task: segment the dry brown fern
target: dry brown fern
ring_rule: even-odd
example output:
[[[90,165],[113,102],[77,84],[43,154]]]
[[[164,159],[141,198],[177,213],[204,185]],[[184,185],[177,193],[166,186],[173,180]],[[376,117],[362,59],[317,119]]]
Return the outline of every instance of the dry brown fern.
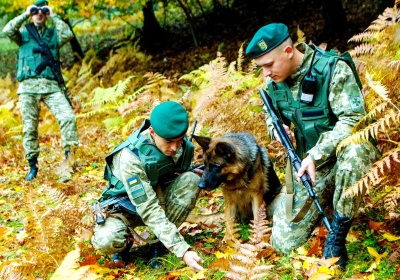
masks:
[[[400,169],[400,148],[397,148],[384,155],[382,159],[374,163],[368,172],[357,182],[350,188],[345,192],[345,196],[361,193],[370,193],[370,188],[379,184],[384,180],[386,182],[391,181],[398,184],[398,176],[393,176],[393,174],[397,174]],[[398,192],[398,189],[395,191]]]
[[[365,128],[361,130],[356,132],[339,143],[337,149],[337,153],[347,146],[352,143],[359,143],[368,140],[370,137],[377,138],[379,131],[385,134],[385,131],[393,129],[397,125],[400,120],[400,113],[391,110],[381,118],[375,122],[374,122]]]
[[[352,51],[356,55],[358,64],[364,66],[359,69],[360,77],[364,85],[363,93],[368,114],[355,125],[351,136],[345,139],[338,145],[337,152],[349,144],[367,140],[371,137],[376,139],[383,156],[362,178],[347,191],[345,195],[353,195],[359,193],[367,193],[373,198],[371,206],[383,205],[390,216],[395,215],[399,199],[400,188],[398,176],[392,176],[400,171],[399,159],[400,133],[397,126],[400,121],[399,77],[397,70],[400,64],[399,59],[398,48],[393,48],[399,43],[398,33],[400,28],[400,24],[396,18],[399,13],[399,8],[388,9],[363,32],[349,40],[362,43]]]
[[[26,215],[24,221],[24,237],[17,242],[29,249],[22,253],[21,258],[0,264],[0,275],[3,275],[4,279],[12,279],[13,275],[26,275],[31,276],[36,274],[47,275],[55,270],[59,265],[63,258],[70,248],[68,248],[68,244],[70,244],[69,235],[63,234],[59,231],[61,224],[59,220],[53,217],[44,217],[43,215],[48,208],[46,201],[42,199],[43,192],[30,189],[26,189],[24,197],[24,201],[26,209]]]
[[[349,51],[352,57],[357,57],[361,55],[368,55],[373,53],[375,48],[375,46],[374,44],[364,43],[362,44],[357,46],[352,50]]]
[[[224,276],[230,279],[258,279],[270,275],[269,272],[275,265],[267,265],[260,261],[258,257],[259,253],[263,250],[272,247],[265,241],[270,230],[267,228],[268,222],[266,219],[266,206],[264,202],[258,211],[258,215],[250,224],[251,231],[250,242],[245,244],[239,244],[238,252],[231,256],[234,261],[230,263],[230,271]]]
[[[181,77],[181,80],[189,81],[192,85],[182,98],[183,102],[191,108],[193,118],[198,121],[198,134],[215,137],[220,136],[229,132],[248,131],[254,133],[256,138],[261,142],[266,142],[268,136],[263,118],[263,114],[261,110],[262,102],[258,94],[257,87],[262,85],[262,77],[257,73],[248,74],[237,70],[235,66],[235,62],[228,64],[222,56],[219,56],[207,65]]]

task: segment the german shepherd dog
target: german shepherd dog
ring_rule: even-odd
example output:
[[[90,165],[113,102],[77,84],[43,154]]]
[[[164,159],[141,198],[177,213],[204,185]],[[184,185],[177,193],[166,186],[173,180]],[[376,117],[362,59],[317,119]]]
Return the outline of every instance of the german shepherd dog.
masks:
[[[193,137],[203,150],[205,168],[199,184],[199,188],[207,190],[213,190],[220,186],[225,200],[225,208],[224,210],[225,220],[232,222],[239,219],[247,219],[256,218],[259,210],[264,200],[268,206],[272,201],[280,192],[282,187],[275,172],[271,161],[266,150],[259,145],[252,134],[244,132],[238,133],[230,133],[218,138],[211,138],[198,136],[194,135]],[[232,233],[232,229],[227,227],[224,240],[234,240]]]

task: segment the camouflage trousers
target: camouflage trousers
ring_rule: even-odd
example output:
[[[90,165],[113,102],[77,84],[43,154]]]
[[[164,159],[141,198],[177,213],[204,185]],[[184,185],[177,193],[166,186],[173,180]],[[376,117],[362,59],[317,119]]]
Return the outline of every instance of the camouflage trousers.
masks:
[[[23,126],[23,145],[27,159],[38,157],[40,150],[39,145],[38,128],[41,106],[40,102],[43,101],[55,117],[57,120],[61,131],[63,146],[65,151],[70,150],[70,146],[76,146],[79,144],[76,124],[76,119],[71,107],[65,97],[63,93],[59,92],[47,94],[19,94],[19,100]]]
[[[316,184],[313,188],[322,207],[324,209],[327,204],[333,203],[333,209],[336,210],[341,217],[345,216],[350,218],[354,218],[358,211],[363,199],[363,192],[361,191],[356,195],[344,196],[345,191],[358,181],[381,156],[379,151],[369,142],[364,142],[359,144],[352,144],[347,147],[338,154],[336,162],[317,171]],[[273,225],[271,239],[271,243],[274,248],[285,253],[290,253],[291,250],[299,247],[306,243],[318,219],[318,213],[317,208],[314,203],[301,221],[297,223],[290,222],[286,217],[286,195],[284,194],[278,198],[277,205],[273,213]],[[294,192],[292,214],[295,217],[309,197],[308,192],[304,186],[298,183],[293,171],[293,186]]]
[[[192,172],[185,172],[174,180],[165,190],[163,194],[165,201],[165,215],[170,222],[174,223],[177,228],[183,223],[196,204],[196,200],[199,192],[198,184],[201,177]],[[106,220],[104,225],[95,225],[94,234],[91,239],[93,247],[107,254],[111,254],[122,251],[127,245],[127,237],[130,235],[128,227],[123,220],[117,217],[109,216]],[[122,213],[129,222],[132,229],[143,224],[142,220],[137,216]],[[171,235],[163,237],[173,243],[173,240],[176,239],[176,231],[162,231],[163,235]]]

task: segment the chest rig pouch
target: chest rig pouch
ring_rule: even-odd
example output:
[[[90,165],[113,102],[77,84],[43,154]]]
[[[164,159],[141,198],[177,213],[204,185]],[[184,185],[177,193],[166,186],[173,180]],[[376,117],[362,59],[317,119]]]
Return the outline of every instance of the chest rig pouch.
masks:
[[[337,121],[337,117],[333,113],[330,107],[328,98],[329,96],[329,86],[333,73],[334,68],[338,60],[342,60],[346,62],[352,70],[358,86],[362,88],[361,82],[357,73],[353,60],[348,52],[338,55],[338,50],[325,51],[313,45],[310,45],[314,52],[311,64],[306,76],[303,79],[299,88],[298,96],[302,96],[304,90],[312,89],[313,93],[313,97],[311,102],[304,102],[294,99],[290,88],[285,82],[268,84],[268,88],[274,106],[277,110],[281,117],[283,122],[287,125],[291,122],[296,126],[294,131],[297,142],[296,145],[296,150],[300,157],[304,158],[306,152],[314,146],[323,132],[332,130]],[[310,82],[306,77],[312,77],[312,86],[308,85],[304,86],[303,85]]]
[[[55,77],[50,67],[46,67],[40,74],[36,73],[35,70],[43,61],[41,53],[36,51],[40,46],[34,38],[28,31],[25,27],[21,32],[22,42],[19,51],[17,66],[17,80],[22,81],[29,78],[44,78],[54,80]],[[53,28],[46,28],[42,37],[43,42],[48,45],[55,60],[59,61],[58,39],[57,34]]]

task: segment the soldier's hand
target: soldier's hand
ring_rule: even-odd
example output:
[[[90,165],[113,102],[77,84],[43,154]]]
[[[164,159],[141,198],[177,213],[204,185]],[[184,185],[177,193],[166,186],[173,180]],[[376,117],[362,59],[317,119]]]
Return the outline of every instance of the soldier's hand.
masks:
[[[288,126],[284,124],[282,124],[282,125],[290,140],[293,141],[293,137],[291,132],[289,126]],[[281,143],[282,143],[282,142],[276,130],[277,129],[273,129],[273,132],[275,139]]]
[[[295,174],[299,183],[301,183],[301,176],[306,172],[307,172],[311,179],[313,183],[313,185],[315,185],[316,179],[316,168],[314,163],[309,154],[307,157],[302,160],[301,166],[300,168]]]
[[[204,263],[204,260],[198,256],[198,255],[196,252],[187,250],[183,256],[183,261],[193,270],[197,272],[203,270],[204,268],[198,264],[200,263]]]

